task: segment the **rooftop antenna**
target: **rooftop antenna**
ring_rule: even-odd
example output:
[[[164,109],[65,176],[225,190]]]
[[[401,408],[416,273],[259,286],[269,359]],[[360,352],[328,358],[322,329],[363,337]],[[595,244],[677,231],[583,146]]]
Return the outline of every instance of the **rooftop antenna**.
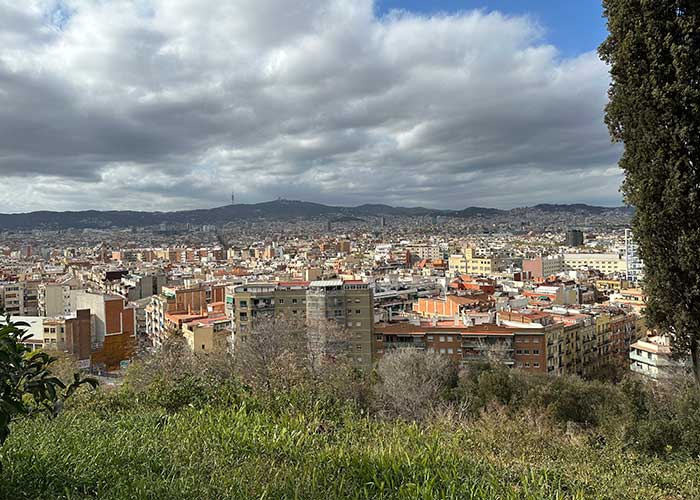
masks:
[[[232,205],[235,204],[235,194],[233,190],[231,192],[231,203]]]

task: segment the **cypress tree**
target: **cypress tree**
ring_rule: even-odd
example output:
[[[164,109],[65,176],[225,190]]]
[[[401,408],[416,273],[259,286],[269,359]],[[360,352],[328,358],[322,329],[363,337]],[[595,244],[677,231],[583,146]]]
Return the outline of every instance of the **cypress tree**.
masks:
[[[681,356],[690,352],[696,379],[700,385],[700,157],[700,0],[603,0],[604,14],[608,23],[609,36],[599,48],[599,56],[609,65],[611,82],[605,120],[613,140],[625,144],[620,166],[625,174],[622,190],[627,202],[636,208],[632,228],[645,265],[644,288],[648,296],[646,315],[648,325],[670,335],[675,352]]]

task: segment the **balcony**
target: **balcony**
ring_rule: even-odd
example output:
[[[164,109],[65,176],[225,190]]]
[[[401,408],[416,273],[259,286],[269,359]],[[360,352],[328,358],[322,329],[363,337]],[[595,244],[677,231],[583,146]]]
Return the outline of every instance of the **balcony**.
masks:
[[[383,341],[383,348],[385,349],[410,348],[423,350],[427,347],[425,341],[421,340],[409,340],[405,341],[399,340],[394,340],[390,341]]]

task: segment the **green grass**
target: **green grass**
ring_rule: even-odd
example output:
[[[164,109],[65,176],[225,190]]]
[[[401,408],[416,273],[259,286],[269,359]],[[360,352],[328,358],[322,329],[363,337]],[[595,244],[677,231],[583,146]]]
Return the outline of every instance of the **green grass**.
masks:
[[[15,499],[163,499],[278,498],[321,499],[348,498],[476,499],[637,498],[649,499],[700,498],[700,462],[674,453],[664,457],[635,454],[613,440],[602,445],[584,435],[571,436],[534,418],[510,417],[495,410],[470,423],[444,421],[427,426],[395,422],[380,422],[352,412],[303,411],[272,411],[261,405],[252,406],[188,408],[173,414],[134,403],[133,409],[95,410],[81,406],[67,411],[53,421],[39,419],[17,423],[0,454],[3,468],[0,480],[0,498]]]

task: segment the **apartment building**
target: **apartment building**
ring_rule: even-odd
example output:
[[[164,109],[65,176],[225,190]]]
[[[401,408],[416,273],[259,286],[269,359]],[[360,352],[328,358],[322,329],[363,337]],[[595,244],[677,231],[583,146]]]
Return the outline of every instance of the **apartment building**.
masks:
[[[373,307],[372,292],[367,283],[360,281],[338,280],[303,282],[251,283],[234,287],[233,300],[233,313],[236,339],[241,339],[250,333],[256,321],[266,318],[292,318],[302,322],[325,321],[333,320],[347,333],[350,344],[352,363],[359,367],[370,368],[373,360],[371,336],[373,323]]]
[[[563,255],[550,255],[548,256],[540,256],[529,259],[523,259],[522,265],[522,269],[525,273],[529,273],[533,280],[541,280],[550,276],[555,276],[563,272],[565,268]]]
[[[496,360],[508,366],[515,367],[532,372],[547,373],[545,333],[535,330],[510,328],[493,324],[485,324],[473,326],[460,326],[451,321],[413,321],[409,322],[376,325],[374,332],[374,347],[377,360],[394,348],[412,348],[434,352],[450,357],[454,362],[464,365],[469,363]]]
[[[488,275],[496,272],[497,262],[494,256],[477,255],[476,251],[471,247],[465,247],[463,254],[457,254],[453,255],[448,258],[448,269],[451,276],[468,274],[469,275]]]
[[[89,310],[92,315],[91,321],[92,325],[91,333],[92,337],[91,360],[93,366],[99,369],[115,370],[127,364],[134,353],[136,341],[136,318],[135,311],[122,296],[98,293],[80,290],[73,292],[73,300],[77,310]]]
[[[38,289],[38,314],[41,316],[51,317],[62,316],[67,316],[72,312],[71,301],[71,288],[69,284],[53,283],[42,283]]]
[[[669,338],[665,336],[652,336],[647,338],[641,339],[631,344],[629,353],[630,367],[632,371],[653,379],[661,379],[676,376],[689,368],[690,364],[690,360],[686,359],[678,360],[673,358]]]
[[[232,335],[231,320],[223,314],[217,314],[182,324],[183,336],[187,345],[192,352],[199,353],[222,353],[227,351],[232,340]]]
[[[405,248],[412,255],[417,257],[421,260],[427,259],[428,260],[435,260],[443,258],[443,253],[439,246],[440,245],[410,245]]]
[[[176,313],[202,317],[206,315],[209,307],[213,304],[225,304],[227,299],[226,284],[206,282],[202,282],[195,286],[167,287],[163,286],[160,294],[152,296],[150,303],[145,308],[145,327],[146,335],[153,345],[159,345],[167,333],[168,325],[165,315]]]
[[[9,314],[13,316],[30,316],[25,309],[25,284],[22,282],[5,282],[0,284],[0,310],[4,311],[5,314]],[[34,314],[35,316],[39,314]]]
[[[606,275],[611,275],[615,274],[626,275],[627,271],[627,262],[623,257],[616,253],[566,253],[564,256],[564,271],[573,271],[583,269],[594,269],[599,271]]]

